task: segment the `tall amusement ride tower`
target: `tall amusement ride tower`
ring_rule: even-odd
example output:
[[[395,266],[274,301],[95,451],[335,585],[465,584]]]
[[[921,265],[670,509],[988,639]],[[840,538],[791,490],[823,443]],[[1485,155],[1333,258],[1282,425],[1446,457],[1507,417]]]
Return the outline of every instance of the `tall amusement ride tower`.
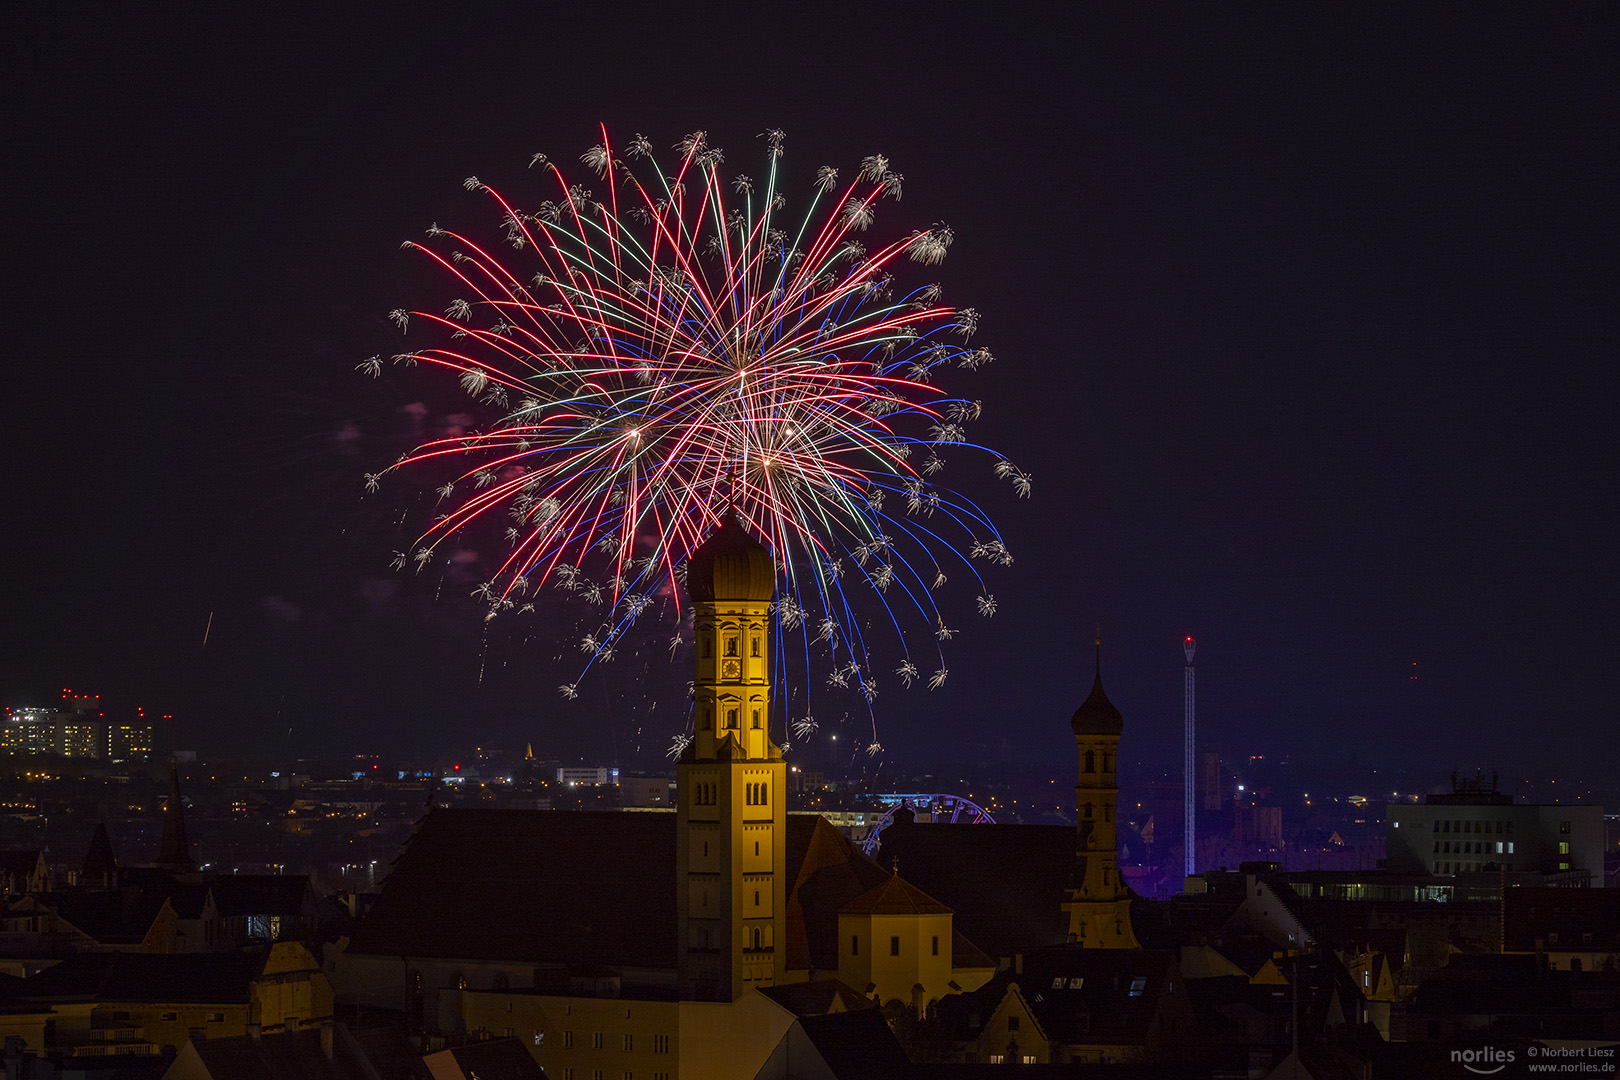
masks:
[[[1195,760],[1195,670],[1193,662],[1196,645],[1193,637],[1189,635],[1183,640],[1186,663],[1184,671],[1184,832],[1185,842],[1184,875],[1190,877],[1196,873],[1195,850],[1196,777]]]

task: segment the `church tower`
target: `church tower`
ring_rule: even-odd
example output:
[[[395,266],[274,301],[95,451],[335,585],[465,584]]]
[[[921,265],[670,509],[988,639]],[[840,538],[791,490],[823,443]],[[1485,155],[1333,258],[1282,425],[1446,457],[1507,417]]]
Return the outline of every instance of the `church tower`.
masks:
[[[1097,642],[1096,674],[1090,694],[1073,715],[1070,725],[1077,745],[1079,763],[1077,793],[1077,852],[1074,884],[1061,908],[1069,915],[1069,938],[1074,943],[1088,948],[1139,949],[1129,918],[1130,896],[1118,872],[1116,840],[1117,785],[1116,774],[1117,749],[1123,726],[1123,717],[1107,698],[1100,679],[1100,638]]]
[[[734,1001],[750,988],[773,986],[782,980],[785,967],[784,917],[786,902],[785,766],[780,748],[770,740],[770,603],[774,594],[775,567],[769,554],[732,513],[698,546],[688,561],[687,590],[694,607],[695,641],[694,736],[677,767],[677,872],[678,966],[683,998]]]

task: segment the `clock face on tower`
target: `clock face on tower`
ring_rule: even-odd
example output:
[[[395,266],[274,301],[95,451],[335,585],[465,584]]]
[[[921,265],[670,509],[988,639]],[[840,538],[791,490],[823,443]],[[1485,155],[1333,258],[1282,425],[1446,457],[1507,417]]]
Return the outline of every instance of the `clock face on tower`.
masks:
[[[726,679],[736,679],[740,674],[740,664],[738,660],[732,659],[726,659],[722,665],[722,677]]]

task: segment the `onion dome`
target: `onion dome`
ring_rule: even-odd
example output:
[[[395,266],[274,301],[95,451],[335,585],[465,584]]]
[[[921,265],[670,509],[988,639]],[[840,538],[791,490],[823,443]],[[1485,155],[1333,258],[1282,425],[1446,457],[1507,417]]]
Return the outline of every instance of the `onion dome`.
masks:
[[[718,528],[709,534],[688,558],[686,587],[689,597],[693,602],[739,601],[771,601],[775,591],[775,566],[767,549],[756,540],[733,513],[727,515]]]
[[[1076,711],[1071,720],[1071,729],[1075,735],[1104,735],[1119,736],[1123,732],[1123,716],[1108,699],[1101,683],[1100,670],[1100,640],[1097,647],[1097,667],[1093,686],[1089,695]]]

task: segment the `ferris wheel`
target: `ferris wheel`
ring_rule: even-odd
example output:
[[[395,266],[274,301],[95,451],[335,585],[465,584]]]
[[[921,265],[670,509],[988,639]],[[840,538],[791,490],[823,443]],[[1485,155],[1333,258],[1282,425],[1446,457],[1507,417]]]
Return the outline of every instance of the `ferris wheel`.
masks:
[[[880,847],[880,835],[892,822],[895,814],[904,807],[916,815],[917,822],[961,824],[994,824],[995,820],[991,814],[968,798],[946,793],[892,793],[875,796],[886,808],[885,814],[871,828],[861,846],[864,854],[874,858]]]

